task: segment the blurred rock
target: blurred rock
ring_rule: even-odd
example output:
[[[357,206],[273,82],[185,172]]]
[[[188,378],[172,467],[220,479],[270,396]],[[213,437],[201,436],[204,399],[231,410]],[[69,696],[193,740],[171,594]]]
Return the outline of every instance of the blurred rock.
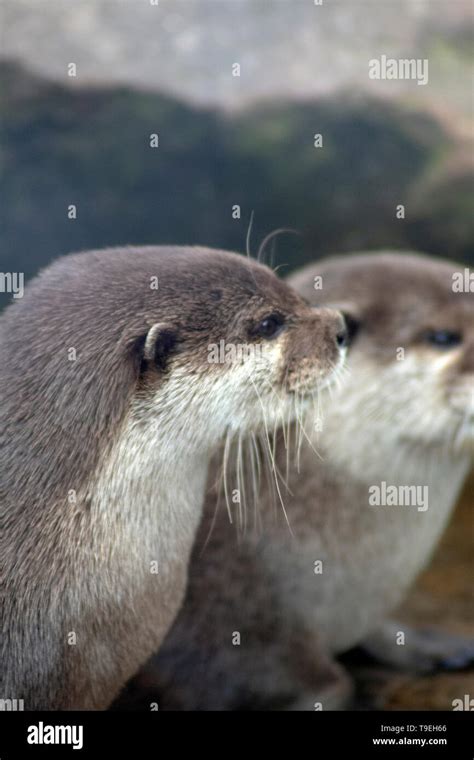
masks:
[[[275,240],[275,264],[287,264],[286,272],[308,260],[331,252],[383,247],[417,248],[472,263],[471,226],[465,183],[466,162],[450,163],[449,156],[455,156],[459,144],[436,118],[413,108],[382,99],[357,96],[345,91],[313,101],[268,103],[232,115],[187,105],[170,97],[116,87],[73,90],[35,77],[11,62],[0,65],[0,114],[3,135],[0,142],[1,271],[22,271],[29,277],[55,257],[74,250],[122,244],[205,244],[244,251],[251,212],[255,212],[250,247],[254,255],[266,233],[281,227],[297,228],[303,236],[279,235]],[[446,168],[430,175],[440,156],[446,157]],[[396,219],[396,205],[406,204],[406,220]],[[68,219],[67,209],[70,204],[77,205],[77,219]],[[150,148],[150,135],[159,133],[159,148]],[[323,134],[323,148],[314,148],[314,134]],[[241,205],[241,219],[232,219],[232,206]]]
[[[474,152],[472,144],[465,144],[430,167],[411,188],[409,201],[410,215],[408,220],[409,235],[415,247],[423,246],[428,250],[437,252],[455,248],[457,259],[472,262],[474,250]]]
[[[4,30],[0,55],[19,60],[29,68],[70,86],[124,84],[141,89],[170,93],[190,103],[228,108],[242,107],[265,99],[316,98],[343,88],[402,99],[448,112],[453,118],[453,128],[459,128],[461,119],[473,120],[469,97],[470,65],[472,61],[472,3],[468,0],[440,4],[429,0],[323,0],[320,6],[312,0],[157,0],[76,0],[2,0],[0,7]],[[383,54],[397,58],[428,58],[430,69],[429,85],[422,87],[413,81],[369,80],[368,61]],[[77,80],[65,76],[68,62],[77,64]],[[241,63],[241,77],[232,77],[232,63]]]

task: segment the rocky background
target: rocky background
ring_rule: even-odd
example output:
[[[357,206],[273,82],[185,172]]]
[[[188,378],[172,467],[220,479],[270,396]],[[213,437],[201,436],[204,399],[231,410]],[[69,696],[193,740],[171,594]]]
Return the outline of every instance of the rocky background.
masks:
[[[474,266],[473,100],[470,88],[473,44],[471,2],[467,0],[324,0],[321,6],[305,0],[0,0],[0,272],[21,271],[29,278],[57,256],[75,250],[121,244],[173,243],[203,244],[238,250],[255,254],[267,234],[284,227],[298,232],[277,234],[266,246],[266,260],[282,266],[282,273],[328,253],[387,247],[421,250]],[[430,569],[423,577],[403,611],[410,619],[443,624],[461,632],[473,631],[472,490],[466,490],[463,505]],[[388,708],[450,708],[452,699],[474,691],[473,674],[420,679],[375,671],[360,677],[375,699]],[[375,81],[368,78],[368,61],[381,55],[429,59],[429,83],[421,87],[414,81]],[[159,134],[159,148],[150,148],[150,134]],[[314,134],[323,135],[323,148],[314,148]],[[405,205],[405,219],[396,218],[396,205]],[[231,76],[234,62],[241,64],[241,77]],[[68,206],[75,204],[78,218],[68,219]],[[240,205],[241,218],[232,218],[232,206]],[[69,63],[76,64],[76,77],[67,76]],[[0,309],[8,298],[0,292]]]
[[[244,250],[252,213],[251,252],[256,253],[263,238],[277,228],[295,228],[300,235],[280,234],[267,249],[286,272],[310,259],[333,252],[388,246],[423,250],[472,264],[473,260],[473,103],[468,84],[472,57],[472,16],[470,3],[458,0],[448,4],[421,0],[338,0],[318,6],[311,0],[173,0],[91,0],[0,0],[0,222],[2,271],[23,271],[28,277],[57,256],[73,250],[117,244],[192,243]],[[381,55],[429,58],[429,83],[422,87],[414,81],[370,80],[367,61]],[[150,134],[159,134],[159,148],[150,148]],[[396,205],[405,205],[405,219],[396,218]],[[322,134],[323,148],[314,148],[314,134]],[[234,62],[241,64],[241,77],[231,76]],[[232,218],[233,205],[241,206],[241,219]],[[68,218],[68,206],[76,205],[77,218]],[[76,65],[76,77],[67,76],[70,62]]]
[[[471,263],[474,217],[468,212],[473,190],[469,151],[466,143],[453,137],[434,116],[412,106],[349,91],[304,102],[273,101],[231,114],[183,103],[169,96],[135,91],[125,87],[75,89],[40,79],[15,63],[0,63],[0,111],[2,118],[1,166],[2,170],[2,271],[24,271],[28,277],[58,255],[81,249],[131,243],[197,243],[244,251],[252,212],[254,221],[250,244],[253,254],[266,234],[280,227],[296,229],[302,234],[275,237],[275,264],[286,264],[286,272],[312,258],[334,252],[387,246],[423,250]],[[314,148],[313,134],[323,135],[323,148]],[[405,204],[405,219],[396,219],[396,206]],[[159,135],[159,148],[150,148],[151,134]],[[67,218],[70,204],[76,205],[77,219]],[[234,204],[241,207],[241,219],[231,217]]]

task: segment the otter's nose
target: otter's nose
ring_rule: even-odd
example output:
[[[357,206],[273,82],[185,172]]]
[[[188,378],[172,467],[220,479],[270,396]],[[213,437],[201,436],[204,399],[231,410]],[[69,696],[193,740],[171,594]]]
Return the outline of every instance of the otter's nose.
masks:
[[[349,342],[349,332],[343,314],[339,311],[333,308],[325,307],[314,307],[313,312],[314,325],[320,330],[324,330],[325,335],[326,349],[331,346],[335,347],[338,351],[347,346]]]
[[[332,315],[332,319],[329,323],[329,334],[335,342],[338,349],[346,348],[349,343],[349,333],[343,313],[334,309],[325,310],[327,316]]]

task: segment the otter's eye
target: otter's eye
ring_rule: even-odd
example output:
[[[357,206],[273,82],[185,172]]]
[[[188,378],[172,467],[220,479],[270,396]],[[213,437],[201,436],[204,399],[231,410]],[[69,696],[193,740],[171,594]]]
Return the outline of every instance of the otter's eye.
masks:
[[[251,332],[253,336],[261,337],[265,339],[270,339],[276,336],[280,331],[284,323],[284,319],[282,315],[277,313],[273,313],[259,322]]]
[[[459,345],[462,341],[462,335],[458,332],[446,330],[430,330],[425,333],[424,338],[424,342],[441,349],[448,349]]]

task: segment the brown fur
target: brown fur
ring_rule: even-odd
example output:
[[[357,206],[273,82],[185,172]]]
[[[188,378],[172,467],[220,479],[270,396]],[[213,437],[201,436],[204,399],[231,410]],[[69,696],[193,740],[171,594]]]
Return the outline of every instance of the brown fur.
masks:
[[[284,355],[291,340],[310,331],[325,357],[312,350],[314,365],[327,371],[338,355],[335,337],[341,329],[341,317],[327,310],[317,314],[265,267],[237,255],[205,249],[148,247],[104,250],[72,255],[56,261],[30,284],[23,300],[12,304],[0,318],[1,369],[0,446],[1,553],[5,585],[2,594],[2,699],[25,699],[25,709],[105,708],[122,685],[157,647],[177,612],[184,590],[187,562],[200,512],[200,490],[204,488],[207,460],[216,444],[199,421],[207,416],[198,389],[218,376],[232,383],[233,369],[207,363],[209,342],[246,342],[251,325],[277,308],[289,321],[279,341]],[[162,469],[133,473],[124,495],[143,487],[140,478],[148,478],[147,489],[156,493],[157,504],[123,504],[117,484],[130,475],[121,468],[118,446],[133,412],[133,432],[138,442],[137,458],[150,455],[150,442],[139,440],[141,427],[154,412],[153,401],[178,374],[183,372],[197,398],[169,399],[157,426],[160,450],[171,446]],[[154,347],[144,348],[147,333],[156,322],[163,326],[155,362],[149,360]],[[160,539],[164,544],[164,576],[147,571]],[[209,399],[209,427],[219,432],[212,418],[226,398]],[[118,449],[118,463],[107,476],[106,464]],[[283,362],[278,383],[285,391],[285,367]],[[159,291],[150,288],[150,277],[159,277]],[[77,361],[67,360],[70,346],[77,350]],[[77,633],[77,644],[68,643],[68,633]]]
[[[148,708],[150,701],[158,701],[161,709],[313,709],[316,701],[328,709],[342,706],[350,693],[348,678],[332,657],[362,640],[382,623],[386,614],[396,606],[428,558],[444,526],[469,466],[470,454],[453,449],[457,419],[450,414],[454,391],[464,388],[464,405],[468,403],[466,391],[474,372],[474,313],[472,293],[454,294],[451,288],[451,274],[463,268],[417,255],[369,254],[327,259],[292,276],[291,283],[313,304],[337,304],[361,322],[348,363],[357,369],[333,402],[334,426],[321,435],[319,459],[309,446],[302,445],[300,472],[293,467],[284,499],[294,537],[275,510],[274,492],[265,484],[258,503],[263,530],[238,538],[221,507],[206,544],[216,510],[217,490],[210,489],[192,560],[186,601],[160,652],[129,688],[121,705]],[[404,346],[408,362],[417,357],[425,367],[435,366],[444,353],[425,345],[426,329],[462,330],[463,343],[443,370],[437,370],[434,385],[435,401],[423,399],[429,389],[394,379],[394,389],[384,386],[384,368],[396,373],[395,352]],[[386,474],[388,480],[398,474],[409,482],[435,477],[430,492],[431,512],[368,509],[368,487]],[[285,446],[282,433],[277,446],[277,461],[284,471]],[[313,574],[313,563],[324,559],[324,577]],[[415,395],[421,414],[402,405]],[[313,289],[314,275],[323,275],[323,291]],[[446,414],[454,429],[437,422]],[[342,437],[342,427],[350,422],[348,440]],[[234,646],[233,632],[240,632],[241,644]],[[396,393],[403,413],[396,415]],[[366,371],[361,389],[359,369]]]

